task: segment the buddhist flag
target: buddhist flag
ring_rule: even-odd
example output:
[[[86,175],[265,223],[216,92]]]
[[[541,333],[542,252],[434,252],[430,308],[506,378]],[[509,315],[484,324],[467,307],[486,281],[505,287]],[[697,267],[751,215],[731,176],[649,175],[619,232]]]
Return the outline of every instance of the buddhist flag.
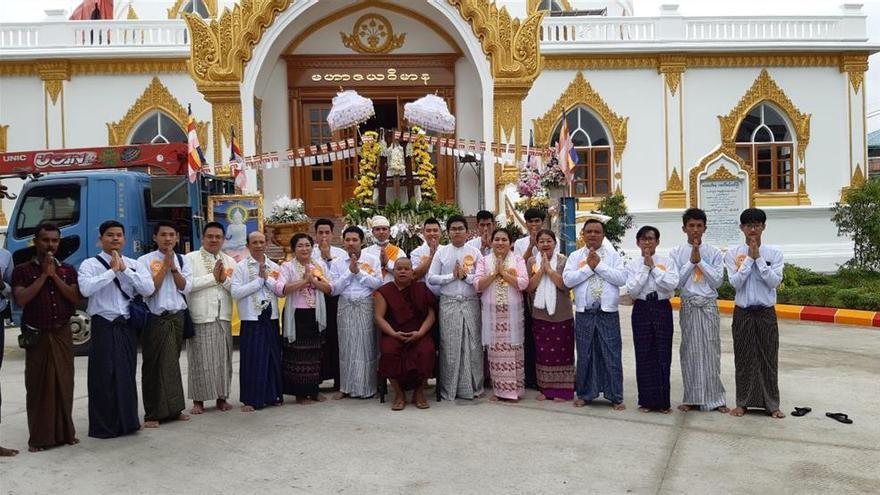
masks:
[[[566,113],[563,110],[562,119],[562,123],[556,149],[561,168],[569,182],[571,182],[575,167],[578,161],[578,156],[573,144],[571,136],[568,129]]]
[[[198,174],[203,166],[208,164],[202,152],[198,139],[195,122],[192,116],[191,108],[188,104],[188,120],[187,124],[188,146],[188,172],[189,182],[192,183],[196,181]]]
[[[247,182],[247,175],[244,169],[244,162],[239,147],[236,145],[234,128],[231,128],[230,151],[230,156],[229,160],[235,186],[241,190],[245,189]]]

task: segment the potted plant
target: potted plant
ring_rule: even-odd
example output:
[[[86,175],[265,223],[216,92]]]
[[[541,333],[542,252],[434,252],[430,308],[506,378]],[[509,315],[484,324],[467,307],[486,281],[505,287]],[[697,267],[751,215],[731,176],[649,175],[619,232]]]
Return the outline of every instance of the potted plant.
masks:
[[[298,198],[290,198],[285,195],[277,198],[273,201],[270,215],[266,220],[266,224],[272,227],[272,236],[275,244],[282,247],[285,251],[286,259],[291,259],[293,255],[290,246],[290,239],[297,233],[307,233],[310,226],[310,220],[304,210],[304,203],[302,199]]]

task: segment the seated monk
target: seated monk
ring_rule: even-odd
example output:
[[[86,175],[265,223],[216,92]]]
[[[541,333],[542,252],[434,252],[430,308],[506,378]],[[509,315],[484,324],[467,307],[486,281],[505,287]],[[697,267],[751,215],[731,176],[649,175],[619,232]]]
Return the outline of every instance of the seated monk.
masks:
[[[381,331],[379,370],[380,376],[390,380],[395,395],[392,405],[392,411],[403,410],[406,404],[405,390],[414,390],[413,403],[420,409],[426,409],[430,407],[425,397],[424,388],[426,381],[432,374],[434,366],[434,342],[428,335],[435,321],[435,298],[424,283],[413,281],[412,261],[407,258],[397,258],[393,268],[393,280],[381,286],[374,294],[374,318],[376,325]]]

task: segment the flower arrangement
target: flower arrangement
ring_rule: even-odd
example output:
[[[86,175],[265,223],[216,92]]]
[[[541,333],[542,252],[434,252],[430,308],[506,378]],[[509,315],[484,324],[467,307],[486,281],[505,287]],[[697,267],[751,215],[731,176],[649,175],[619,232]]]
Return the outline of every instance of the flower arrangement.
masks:
[[[426,201],[417,203],[414,199],[405,203],[395,199],[384,206],[361,205],[355,200],[349,200],[343,206],[346,225],[358,225],[365,231],[367,244],[374,242],[367,221],[375,215],[382,215],[389,219],[391,226],[391,241],[406,252],[409,252],[423,242],[421,229],[424,221],[429,218],[437,218],[443,226],[447,218],[452,215],[461,213],[457,206],[443,203],[437,204]]]
[[[515,202],[514,207],[517,211],[524,212],[531,208],[536,208],[544,210],[549,210],[550,206],[549,198],[541,191],[539,194],[530,197],[526,196],[521,198]]]
[[[428,145],[426,138],[425,131],[416,126],[412,126],[411,131],[416,137],[413,147],[412,157],[415,171],[419,178],[420,182],[420,191],[422,200],[432,202],[436,199],[437,194],[436,187],[436,179],[434,173],[434,168],[431,162],[431,158],[427,151]]]
[[[521,166],[518,173],[517,192],[521,197],[529,198],[535,195],[541,191],[541,186],[540,175],[534,165],[528,161],[525,161]]]
[[[364,139],[361,151],[361,158],[359,163],[358,184],[354,190],[354,198],[362,205],[370,205],[374,204],[373,196],[377,175],[377,167],[380,150],[378,142],[378,134],[374,131],[368,131],[364,133]]]
[[[560,189],[565,187],[567,182],[566,176],[561,167],[558,158],[555,153],[553,153],[540,175],[540,185],[546,189]]]
[[[270,216],[266,219],[266,223],[271,224],[291,223],[300,222],[308,222],[309,218],[305,213],[303,200],[299,198],[289,198],[286,194],[275,199],[272,204],[272,208]]]
[[[402,176],[406,174],[404,152],[403,147],[396,143],[390,147],[387,154],[388,156],[388,161],[387,176]]]

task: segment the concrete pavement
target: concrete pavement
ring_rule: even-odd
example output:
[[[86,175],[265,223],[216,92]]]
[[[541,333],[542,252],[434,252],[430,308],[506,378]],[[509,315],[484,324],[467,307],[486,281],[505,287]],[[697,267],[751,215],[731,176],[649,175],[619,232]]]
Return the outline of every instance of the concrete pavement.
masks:
[[[783,412],[789,413],[796,405],[813,407],[809,416],[776,420],[755,413],[738,419],[714,412],[646,414],[637,411],[633,354],[628,308],[622,307],[626,412],[615,412],[602,400],[581,410],[559,403],[533,401],[534,391],[518,404],[491,403],[487,400],[432,403],[429,410],[421,411],[410,405],[400,413],[375,400],[342,400],[307,406],[289,404],[253,413],[208,411],[189,422],[171,423],[124,438],[99,440],[87,437],[86,358],[76,358],[74,418],[81,444],[28,454],[22,351],[15,346],[17,329],[7,330],[2,379],[3,402],[0,444],[23,451],[15,458],[0,460],[0,493],[145,493],[156,494],[189,492],[350,493],[669,493],[877,493],[880,488],[880,429],[876,412],[880,404],[880,330],[780,321],[780,386]],[[729,317],[722,318],[722,372],[730,406],[734,401],[733,359]],[[682,397],[676,336],[672,375],[673,405]],[[823,416],[826,411],[848,413],[855,423],[846,426]],[[236,371],[233,400],[239,397]],[[180,361],[186,373],[185,354]]]

